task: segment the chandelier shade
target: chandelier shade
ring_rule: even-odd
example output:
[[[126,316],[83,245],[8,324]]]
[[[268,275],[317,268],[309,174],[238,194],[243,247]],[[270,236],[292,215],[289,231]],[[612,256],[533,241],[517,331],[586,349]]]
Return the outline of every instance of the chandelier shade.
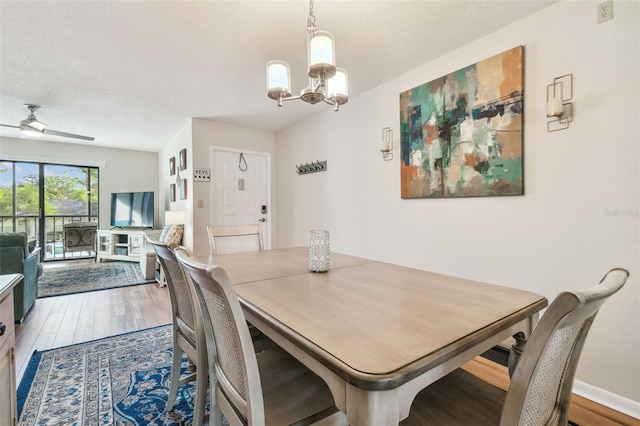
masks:
[[[287,97],[291,96],[291,87],[290,83],[291,79],[289,66],[286,62],[274,60],[269,62],[267,65],[267,73],[268,95],[271,98],[276,100],[281,97]]]
[[[348,84],[347,71],[343,69],[338,68],[334,77],[330,78],[327,83],[327,98],[331,99],[334,98],[342,97],[346,98],[348,93]]]
[[[292,96],[290,69],[289,65],[283,61],[270,61],[267,65],[267,97],[277,101],[278,107],[283,106],[283,101],[299,99],[311,104],[324,102],[334,106],[334,110],[338,111],[340,105],[347,103],[348,99],[348,85],[346,69],[336,69],[334,37],[330,32],[316,30],[315,17],[313,13],[313,0],[310,0],[308,24],[307,51],[308,74],[310,83],[308,87],[304,88],[298,96]]]
[[[308,56],[308,73],[311,78],[317,78],[323,75],[326,79],[334,76],[335,70],[334,37],[331,33],[323,31],[316,31],[309,35],[307,48]]]

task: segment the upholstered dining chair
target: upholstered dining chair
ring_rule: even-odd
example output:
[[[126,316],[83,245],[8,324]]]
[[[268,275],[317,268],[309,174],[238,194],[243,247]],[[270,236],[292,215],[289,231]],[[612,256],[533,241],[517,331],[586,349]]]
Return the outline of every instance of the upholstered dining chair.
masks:
[[[263,244],[261,228],[260,224],[254,224],[250,225],[222,226],[206,226],[210,244],[210,253],[213,255],[254,251],[259,251],[263,249]]]
[[[85,251],[94,253],[94,258],[96,258],[97,254],[95,243],[98,224],[95,222],[72,222],[63,224],[64,244],[64,252],[80,252]]]
[[[219,267],[205,265],[194,261],[183,248],[176,248],[175,253],[188,278],[192,280],[196,297],[197,325],[204,328],[209,357],[211,405],[216,411],[211,413],[211,425],[219,425],[221,420],[220,411],[231,425],[245,425],[249,426],[307,424],[322,420],[330,422],[325,424],[347,424],[346,416],[335,407],[332,396],[326,384],[321,379],[281,348],[275,345],[265,350],[256,352],[239,300],[225,271]]]
[[[410,415],[400,425],[498,425],[505,426],[528,425],[568,425],[568,407],[571,396],[575,371],[589,330],[599,309],[606,300],[623,286],[629,274],[625,269],[616,268],[608,272],[599,284],[582,291],[564,292],[558,295],[548,308],[529,338],[513,374],[509,388],[506,393],[462,369],[458,369],[429,386],[418,394],[412,405]]]
[[[172,312],[173,355],[168,399],[166,408],[168,412],[173,409],[177,395],[178,388],[188,382],[195,380],[196,384],[194,403],[193,425],[200,425],[204,422],[207,390],[208,372],[207,349],[205,344],[199,344],[206,341],[203,333],[199,334],[196,326],[195,311],[193,304],[192,290],[173,252],[169,247],[167,242],[162,242],[147,236],[147,242],[152,245],[164,272],[165,280],[169,295]],[[186,353],[187,357],[195,365],[195,372],[181,378],[181,370],[182,352]]]

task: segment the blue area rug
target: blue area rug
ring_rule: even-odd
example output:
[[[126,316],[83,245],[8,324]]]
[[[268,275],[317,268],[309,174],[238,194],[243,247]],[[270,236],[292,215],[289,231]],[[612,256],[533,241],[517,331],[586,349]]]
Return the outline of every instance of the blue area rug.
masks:
[[[172,412],[165,411],[169,384],[172,350],[171,325],[166,325],[65,347],[34,353],[18,390],[18,408],[21,425],[184,425],[192,422],[194,383],[190,383],[179,388],[177,401]],[[183,374],[187,374],[187,358],[183,356]]]
[[[115,288],[155,282],[155,278],[150,280],[144,278],[139,262],[131,262],[117,261],[115,262],[93,262],[59,267],[45,268],[43,274],[38,280],[38,298],[55,296]]]

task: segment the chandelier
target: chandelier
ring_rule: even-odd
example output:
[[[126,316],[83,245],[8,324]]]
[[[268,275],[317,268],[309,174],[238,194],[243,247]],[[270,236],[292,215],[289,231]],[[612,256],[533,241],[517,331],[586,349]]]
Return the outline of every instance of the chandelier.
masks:
[[[313,0],[310,0],[309,8],[307,50],[309,86],[302,90],[299,96],[292,96],[290,81],[290,68],[287,62],[276,60],[267,63],[267,73],[268,97],[276,101],[279,107],[283,106],[283,101],[299,99],[311,104],[323,102],[334,106],[334,111],[338,111],[340,105],[347,103],[348,99],[347,90],[347,72],[343,69],[335,67],[334,37],[331,33],[324,31],[317,31],[315,24],[315,16],[313,12]]]

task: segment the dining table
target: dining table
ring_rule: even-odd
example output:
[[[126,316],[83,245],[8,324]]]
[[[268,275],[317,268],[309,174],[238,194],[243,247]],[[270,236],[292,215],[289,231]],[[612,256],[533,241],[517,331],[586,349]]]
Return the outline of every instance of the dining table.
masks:
[[[330,269],[324,273],[310,272],[307,246],[210,256],[205,262],[225,269],[235,289],[247,320],[323,379],[331,390],[336,406],[345,414],[351,426],[377,426],[396,425],[409,414],[412,401],[420,390],[520,331],[528,335],[538,321],[539,312],[549,304],[544,296],[512,287],[487,283],[349,255],[330,252]]]

